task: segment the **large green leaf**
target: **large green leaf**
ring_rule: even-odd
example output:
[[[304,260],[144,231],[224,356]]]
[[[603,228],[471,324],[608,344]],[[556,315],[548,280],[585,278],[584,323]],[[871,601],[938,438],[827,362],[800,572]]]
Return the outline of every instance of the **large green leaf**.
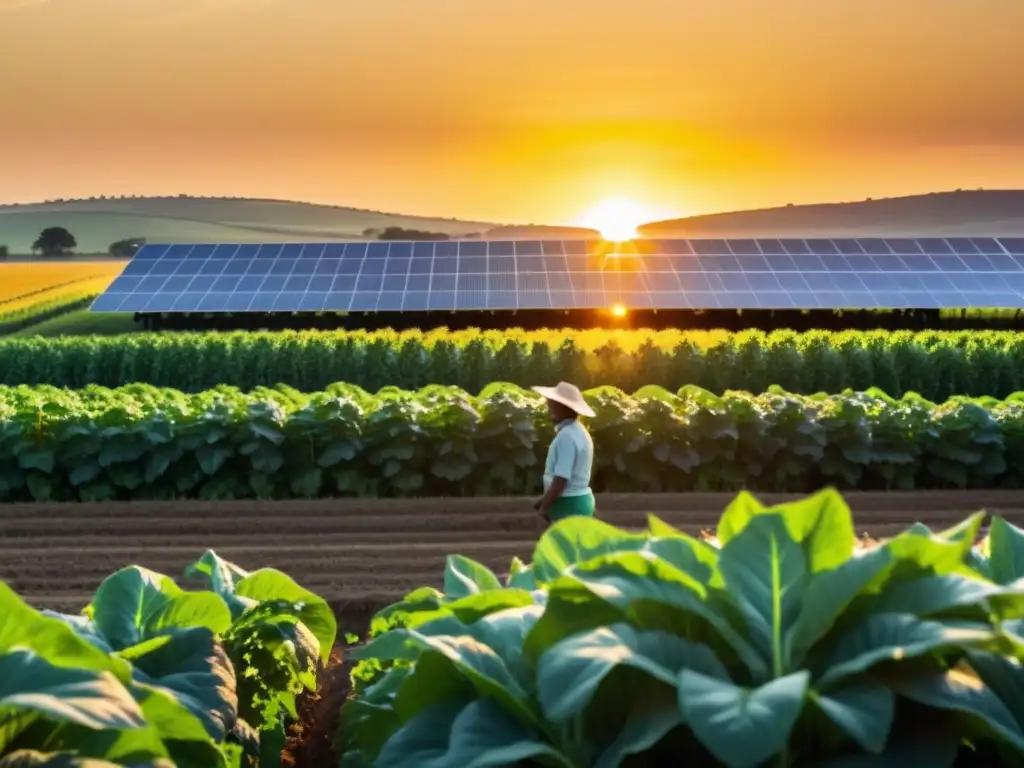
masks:
[[[837,567],[851,557],[857,542],[851,512],[840,494],[835,489],[825,489],[811,496],[767,509],[749,493],[743,492],[728,506],[719,523],[717,535],[723,547],[747,528],[751,521],[762,515],[778,515],[782,517],[791,538],[803,547],[806,553],[807,567],[813,573]]]
[[[494,573],[485,566],[469,558],[457,555],[447,557],[445,566],[443,591],[447,598],[456,599],[477,593],[500,589],[501,585]]]
[[[985,620],[996,606],[1000,615],[1011,617],[1024,616],[1024,590],[1011,586],[1005,587],[971,575],[955,574],[946,574],[918,578],[891,584],[871,602],[871,610],[883,613],[903,613],[926,617],[943,617]]]
[[[337,634],[337,620],[329,604],[322,598],[300,586],[290,577],[280,571],[268,567],[255,571],[235,583],[235,594],[259,603],[274,601],[283,601],[293,604],[301,621],[307,626],[319,643],[320,658],[325,664],[329,659]]]
[[[956,668],[943,672],[895,679],[889,684],[897,693],[909,699],[934,708],[950,710],[967,718],[972,735],[994,738],[1010,745],[1020,758],[1024,758],[1024,733],[1011,712],[995,693],[978,677],[967,670]]]
[[[220,596],[228,605],[231,610],[233,618],[237,618],[246,610],[253,606],[254,601],[235,595],[236,584],[251,575],[249,572],[218,556],[214,550],[207,550],[199,559],[189,565],[185,570],[185,578],[200,578],[206,587]]]
[[[417,613],[435,611],[441,608],[445,604],[444,595],[433,587],[422,587],[406,595],[401,601],[391,604],[380,611],[371,619],[369,635],[375,637],[390,628],[405,625],[409,618]]]
[[[820,669],[815,686],[825,686],[836,683],[846,677],[864,672],[879,663],[889,660],[906,660],[946,649],[956,651],[969,648],[987,648],[996,642],[997,634],[989,625],[978,622],[944,622],[924,620],[905,614],[876,614],[867,616],[841,633],[823,652],[823,656],[815,666]]]
[[[143,714],[133,697],[113,675],[105,671],[56,667],[31,651],[13,648],[0,655],[0,723],[7,716],[24,712],[36,713],[54,723],[70,723],[97,730],[138,728],[144,725]],[[0,751],[4,730],[0,727]]]
[[[696,737],[717,759],[730,768],[753,768],[784,750],[803,707],[808,690],[809,674],[804,671],[776,679],[756,689],[745,689],[727,681],[707,676],[691,670],[683,670],[678,681],[679,704],[685,719]]]
[[[676,568],[691,576],[706,586],[722,587],[722,579],[718,569],[718,550],[706,542],[687,535],[673,528],[651,514],[648,519],[650,532],[652,537],[645,545],[644,550],[654,553]]]
[[[212,592],[185,592],[168,577],[138,566],[129,566],[108,577],[99,587],[87,611],[106,640],[116,650],[127,648],[160,634],[191,627],[204,627],[217,634],[225,632],[231,624],[231,613],[222,599]]]
[[[563,721],[584,711],[607,675],[619,665],[633,667],[674,688],[679,674],[683,668],[690,668],[712,677],[728,679],[725,668],[709,648],[661,631],[638,631],[627,624],[620,623],[570,637],[547,650],[541,657],[537,668],[538,682],[538,696],[546,716],[551,720]]]
[[[545,742],[537,731],[529,728],[511,716],[493,701],[482,699],[468,704],[453,721],[448,748],[438,766],[463,766],[467,768],[498,768],[518,764],[523,761],[540,760],[547,765],[574,768],[573,762],[549,743]]]
[[[202,723],[210,737],[217,742],[223,741],[234,727],[238,714],[238,703],[234,669],[219,641],[206,629],[197,627],[176,632],[172,642],[164,644],[147,653],[134,657],[134,678],[137,683],[160,690],[180,703]]]
[[[881,753],[885,748],[895,713],[895,696],[889,689],[879,683],[861,682],[827,694],[812,692],[811,698],[828,718],[866,751],[875,754]]]
[[[791,537],[782,516],[762,514],[753,519],[723,547],[719,560],[719,567],[727,584],[728,593],[740,608],[748,626],[752,643],[778,678],[786,671],[785,635],[799,615],[809,576],[804,551]]]
[[[528,640],[526,651],[529,658],[537,658],[546,647],[569,635],[601,624],[628,620],[642,629],[671,629],[697,640],[704,640],[702,628],[707,627],[754,671],[766,672],[767,668],[756,652],[730,624],[720,606],[709,601],[709,591],[692,577],[674,568],[660,558],[643,553],[626,551],[603,556],[572,567],[565,576],[549,586],[550,594],[547,610]],[[580,588],[614,608],[616,613],[602,612],[592,604],[587,605]],[[684,630],[688,625],[697,635],[690,635]]]
[[[527,565],[521,561],[518,557],[514,557],[510,565],[506,586],[512,588],[528,590],[533,590],[537,588],[537,584],[532,565]]]
[[[989,531],[989,547],[990,551],[989,566],[992,579],[1001,584],[1009,584],[1024,577],[1024,531],[1006,522],[1003,518],[996,516],[992,520]]]
[[[422,610],[408,615],[402,625],[409,628],[417,628],[445,617],[452,617],[461,624],[468,625],[494,613],[514,608],[534,607],[536,603],[532,593],[520,589],[503,588],[475,593],[451,602],[445,602],[435,610]]]
[[[557,522],[545,531],[534,551],[532,567],[536,579],[541,583],[553,580],[571,567],[588,561],[600,556],[620,552],[638,551],[647,544],[646,535],[628,533],[594,518],[570,517]]]
[[[400,727],[383,745],[373,765],[377,768],[444,768],[443,760],[447,752],[453,723],[466,705],[460,702],[443,704],[425,709]]]
[[[140,703],[147,727],[134,731],[124,731],[113,734],[106,732],[92,734],[87,740],[76,735],[71,743],[79,746],[89,754],[95,754],[118,763],[129,765],[149,756],[170,757],[178,768],[226,768],[224,755],[219,745],[212,740],[202,722],[181,702],[164,690],[136,684],[133,692]]]
[[[815,574],[810,579],[803,593],[801,606],[797,618],[788,628],[784,636],[786,666],[790,669],[798,668],[814,645],[830,631],[836,622],[858,594],[892,563],[892,554],[887,548],[877,547],[859,557],[852,558],[836,568]]]
[[[454,635],[427,635],[412,629],[395,629],[371,641],[359,654],[360,658],[372,658],[391,661],[396,660],[415,661],[423,650],[434,650],[450,660],[483,696],[493,698],[502,703],[506,710],[513,713],[525,723],[539,725],[541,721],[528,702],[527,693],[495,650],[474,637],[462,634]]]
[[[122,660],[112,657],[77,634],[72,626],[57,618],[43,615],[28,606],[5,584],[0,580],[0,636],[0,655],[14,648],[29,649],[54,666],[113,672],[118,679],[127,682],[130,678],[130,665]]]
[[[722,545],[726,544],[731,538],[741,532],[751,520],[758,515],[763,514],[767,509],[751,492],[743,490],[739,492],[727,506],[720,517],[716,532],[716,536]]]
[[[974,651],[968,651],[966,655],[967,662],[988,689],[994,693],[1012,714],[1018,725],[1024,728],[1024,675],[1019,661],[1015,658],[993,653]]]

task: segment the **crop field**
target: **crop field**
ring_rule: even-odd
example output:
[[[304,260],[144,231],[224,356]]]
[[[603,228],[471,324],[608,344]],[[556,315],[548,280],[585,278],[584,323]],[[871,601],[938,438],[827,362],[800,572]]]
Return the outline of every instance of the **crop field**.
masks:
[[[342,381],[373,392],[388,386],[412,390],[435,384],[458,386],[475,395],[492,382],[508,382],[524,386],[567,379],[584,389],[611,385],[630,392],[651,384],[675,390],[689,384],[720,394],[730,389],[761,393],[774,386],[802,394],[876,388],[896,397],[912,391],[937,402],[955,395],[1004,397],[1024,388],[1024,333],[1005,331],[738,332],[712,331],[472,331],[450,332],[443,330],[427,332],[312,331],[207,333],[139,333],[99,337],[0,338],[0,385],[47,384],[77,389],[93,384],[113,387],[140,382],[194,393],[227,385],[247,390],[282,385],[311,393]],[[118,325],[95,321],[108,330]]]
[[[75,612],[86,604],[102,579],[125,563],[136,563],[159,572],[177,575],[206,548],[246,568],[268,566],[285,570],[299,583],[330,601],[344,630],[362,634],[372,613],[419,586],[439,586],[446,556],[456,553],[478,560],[501,574],[514,556],[529,561],[543,527],[527,498],[479,498],[431,500],[341,500],[266,502],[160,502],[87,504],[11,504],[0,507],[0,577],[35,606]],[[874,539],[893,536],[915,521],[942,529],[981,509],[1024,525],[1024,491],[979,491],[975,492],[847,493],[859,534]],[[693,535],[714,527],[733,494],[599,495],[599,518],[618,527],[642,528],[651,513]],[[765,503],[781,503],[793,496],[764,494]]]
[[[71,262],[20,262],[0,264],[0,313],[25,307],[44,299],[49,299],[70,294],[88,294],[95,295],[101,293],[124,268],[125,261],[105,261]]]
[[[669,765],[682,754],[695,766],[816,763],[815,758],[967,766],[1024,760],[1024,642],[1024,476],[1024,334],[1006,331],[416,331],[132,333],[131,318],[84,311],[103,274],[52,282],[10,278],[16,294],[0,304],[0,616],[12,617],[0,639],[0,676],[14,668],[12,728],[0,728],[0,763],[28,764],[60,750],[109,762],[197,768],[454,765],[469,761],[584,766]],[[596,447],[591,485],[598,495],[598,520],[569,519],[546,530],[533,506],[553,428],[542,400],[526,387],[561,380],[578,383],[597,415],[585,421]],[[94,682],[87,699],[65,695],[78,681]],[[634,683],[659,705],[635,709]],[[736,715],[749,696],[765,716]]]

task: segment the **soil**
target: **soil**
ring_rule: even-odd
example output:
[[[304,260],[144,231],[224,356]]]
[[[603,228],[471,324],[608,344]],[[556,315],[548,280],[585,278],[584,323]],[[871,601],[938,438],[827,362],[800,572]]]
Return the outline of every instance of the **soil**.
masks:
[[[344,654],[341,648],[335,648],[328,665],[320,670],[317,692],[301,696],[298,707],[300,720],[290,729],[281,763],[283,768],[333,768],[339,764],[334,745],[340,709],[349,696],[351,688],[351,674],[353,663],[344,660]]]
[[[282,569],[304,586],[330,600],[338,619],[340,639],[350,633],[363,637],[373,614],[414,588],[427,585],[441,586],[445,556],[456,553],[472,557],[504,574],[513,555],[529,561],[542,526],[529,498],[468,499],[330,500],[263,502],[145,502],[78,504],[9,504],[0,506],[0,577],[35,607],[77,612],[88,603],[103,577],[132,562],[176,577],[208,548],[248,570],[268,566]],[[1024,491],[937,492],[844,494],[854,514],[858,534],[871,539],[893,536],[917,520],[934,528],[949,527],[980,508],[1024,526]],[[285,764],[291,768],[334,768],[338,763],[332,747],[339,708],[349,694],[351,664],[344,661],[339,647],[320,676],[318,691],[302,699],[300,720],[289,735]],[[686,494],[682,495],[603,495],[598,498],[598,516],[611,524],[629,528],[643,527],[649,512],[693,535],[712,530],[734,494]],[[762,502],[774,503],[795,497],[764,494]]]

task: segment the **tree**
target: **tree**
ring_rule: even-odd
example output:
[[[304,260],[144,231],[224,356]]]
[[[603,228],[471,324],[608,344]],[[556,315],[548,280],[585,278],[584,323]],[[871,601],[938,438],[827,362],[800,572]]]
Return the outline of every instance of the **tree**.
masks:
[[[448,234],[412,229],[408,229],[396,226],[392,226],[384,229],[378,236],[378,240],[446,240],[450,239]]]
[[[7,245],[0,245],[0,258],[7,258],[9,255],[9,249]]]
[[[32,245],[32,252],[38,251],[44,256],[60,256],[71,252],[78,245],[75,237],[66,229],[62,227],[48,227],[42,231],[37,239]]]
[[[111,244],[108,249],[110,255],[120,258],[132,258],[142,246],[146,244],[146,238],[127,238],[129,239],[120,240]]]

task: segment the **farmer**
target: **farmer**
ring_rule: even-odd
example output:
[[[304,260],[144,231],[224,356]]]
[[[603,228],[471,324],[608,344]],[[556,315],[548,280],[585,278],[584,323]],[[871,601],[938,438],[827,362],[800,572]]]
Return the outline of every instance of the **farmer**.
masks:
[[[555,424],[556,434],[549,447],[543,476],[544,496],[533,506],[549,524],[571,516],[593,517],[595,510],[595,499],[590,487],[590,482],[594,450],[591,436],[579,420],[579,416],[594,417],[594,411],[587,405],[578,387],[566,382],[561,382],[555,387],[532,387],[534,391],[546,399],[549,413]]]

